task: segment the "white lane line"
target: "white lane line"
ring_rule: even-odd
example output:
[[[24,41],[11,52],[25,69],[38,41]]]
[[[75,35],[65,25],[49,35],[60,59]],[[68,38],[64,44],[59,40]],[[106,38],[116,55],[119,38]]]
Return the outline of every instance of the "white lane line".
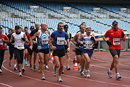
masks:
[[[9,87],[13,87],[13,86],[3,83],[0,82],[0,85],[3,85]]]
[[[99,59],[93,57],[92,60],[98,60],[96,61],[107,63],[111,63],[111,62],[107,60],[103,60]],[[119,65],[126,66],[128,66],[129,68],[130,65],[123,64],[119,62]]]
[[[85,80],[93,82],[101,83],[111,85],[119,86],[126,87],[130,87],[129,85],[119,84],[108,82],[107,82],[96,80],[89,79],[77,77],[78,76],[65,75],[66,74],[62,75],[65,76],[70,77],[78,79]],[[45,70],[47,72],[51,72],[46,70]]]
[[[21,76],[24,77],[38,81],[41,81],[42,83],[42,81],[47,83],[60,86],[67,87],[71,87],[71,86],[60,84],[48,81],[35,78],[29,76],[23,75]],[[16,73],[8,69],[4,66],[2,66],[4,69],[16,75],[18,75],[18,73]],[[5,59],[3,63],[6,61]]]

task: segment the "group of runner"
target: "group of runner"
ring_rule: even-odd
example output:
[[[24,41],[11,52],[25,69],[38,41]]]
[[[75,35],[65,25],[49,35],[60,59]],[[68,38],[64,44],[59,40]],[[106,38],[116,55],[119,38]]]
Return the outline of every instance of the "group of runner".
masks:
[[[58,23],[58,27],[56,31],[52,32],[52,34],[48,31],[48,27],[46,23],[42,23],[41,26],[39,22],[35,23],[35,27],[33,26],[30,27],[31,33],[28,33],[28,27],[24,27],[24,33],[20,26],[16,25],[14,30],[13,28],[9,30],[9,34],[7,36],[3,34],[2,33],[2,27],[0,27],[0,73],[2,73],[2,65],[4,58],[4,53],[6,48],[4,43],[8,43],[10,56],[9,60],[9,64],[10,68],[12,65],[12,61],[13,55],[14,53],[14,70],[19,70],[19,76],[23,76],[22,75],[25,71],[25,64],[35,71],[37,70],[36,63],[36,58],[39,57],[39,71],[41,71],[41,79],[44,80],[46,79],[44,73],[44,69],[48,69],[48,61],[50,57],[50,52],[53,51],[54,62],[55,66],[53,68],[53,75],[56,76],[57,72],[57,68],[59,72],[58,73],[57,80],[58,82],[62,82],[61,74],[64,73],[64,69],[63,71],[65,59],[66,59],[66,71],[71,69],[69,66],[70,58],[69,53],[70,55],[70,42],[71,42],[76,45],[75,46],[75,54],[76,56],[75,61],[79,64],[78,69],[81,75],[84,75],[84,77],[90,78],[90,68],[89,70],[90,62],[94,50],[94,46],[96,46],[97,42],[97,41],[94,35],[95,34],[91,34],[91,27],[86,27],[86,23],[85,22],[81,23],[79,27],[79,31],[77,32],[73,38],[72,37],[70,33],[68,33],[68,25],[65,25],[61,22]],[[120,54],[121,46],[121,38],[124,42],[125,40],[125,36],[123,30],[119,29],[118,26],[118,22],[113,20],[112,24],[112,28],[108,30],[105,34],[103,38],[106,43],[108,44],[109,48],[109,50],[113,58],[113,61],[110,68],[107,73],[110,78],[112,78],[112,71],[114,67],[116,74],[116,78],[118,81],[121,77],[118,70],[118,62]],[[32,56],[33,58],[33,65],[32,62]],[[106,38],[109,37],[109,39]],[[66,54],[66,58],[65,57]]]

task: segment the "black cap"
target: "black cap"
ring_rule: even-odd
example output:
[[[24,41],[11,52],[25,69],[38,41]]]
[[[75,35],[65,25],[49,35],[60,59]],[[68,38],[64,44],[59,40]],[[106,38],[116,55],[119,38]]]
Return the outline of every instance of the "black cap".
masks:
[[[112,24],[113,25],[117,25],[119,23],[117,21],[113,21]]]
[[[30,29],[34,29],[34,26],[31,26]]]
[[[68,28],[68,25],[64,25],[64,29]]]
[[[20,29],[20,27],[21,26],[17,25],[16,24],[15,29]]]
[[[26,29],[28,29],[28,27],[23,28]]]
[[[1,27],[0,27],[1,30],[3,28]]]

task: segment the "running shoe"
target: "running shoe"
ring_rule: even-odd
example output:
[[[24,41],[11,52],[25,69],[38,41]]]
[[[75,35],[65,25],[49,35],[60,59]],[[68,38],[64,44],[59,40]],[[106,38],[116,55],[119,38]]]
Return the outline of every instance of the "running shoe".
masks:
[[[64,71],[62,71],[62,74],[64,74]]]
[[[81,72],[81,66],[79,66],[78,69],[79,72]]]
[[[57,81],[58,82],[63,82],[63,79],[62,81],[61,76],[58,76]]]
[[[14,70],[17,70],[17,66],[14,66]]]
[[[26,64],[27,68],[29,65],[27,61]]]
[[[32,70],[33,69],[31,64],[30,66],[30,70]]]
[[[120,74],[118,74],[120,73],[116,74],[116,80],[120,80],[121,78]]]
[[[110,79],[111,77],[112,79],[112,74],[110,70],[108,70],[107,73]]]
[[[42,76],[42,80],[45,80],[45,77],[43,73]]]
[[[2,73],[2,69],[0,69],[0,73]]]
[[[22,73],[26,72],[25,71],[24,67],[22,70]]]
[[[45,65],[45,69],[48,69],[49,68],[48,65]]]
[[[53,75],[55,78],[56,74],[56,70],[54,66],[53,68]]]
[[[40,66],[38,69],[39,72],[41,72]]]
[[[23,72],[19,71],[19,76],[22,76],[22,73]]]
[[[34,65],[34,71],[36,71],[36,65]]]
[[[81,76],[84,75],[84,71],[80,71],[80,74]]]
[[[66,70],[70,70],[70,67],[68,66],[67,65]]]

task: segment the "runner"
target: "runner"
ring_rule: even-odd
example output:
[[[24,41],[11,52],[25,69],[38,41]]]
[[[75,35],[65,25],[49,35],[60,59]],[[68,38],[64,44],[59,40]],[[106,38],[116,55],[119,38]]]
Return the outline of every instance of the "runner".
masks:
[[[15,33],[12,34],[10,41],[11,43],[14,39],[14,53],[17,59],[18,67],[19,72],[19,76],[23,75],[22,74],[21,70],[22,71],[23,55],[24,55],[24,41],[27,41],[27,39],[26,35],[22,32],[21,33],[20,28],[17,24],[17,26],[15,26]]]
[[[83,56],[82,55],[83,44],[82,46],[83,42],[81,41],[82,44],[78,44],[78,38],[82,35],[86,35],[85,28],[85,24],[83,23],[85,22],[81,23],[80,28],[80,32],[79,32],[74,36],[72,41],[75,45],[75,47],[76,59],[73,61],[75,61],[81,65],[78,67],[79,72],[82,73],[81,71],[85,70],[84,69],[84,65],[85,61],[83,57],[82,59]]]
[[[67,51],[70,51],[70,45],[67,33],[66,34],[63,30],[64,26],[62,22],[59,22],[58,25],[58,30],[53,32],[51,35],[53,44],[54,45],[50,44],[53,51],[53,55],[55,62],[55,66],[53,68],[53,75],[56,76],[56,69],[59,68],[59,74],[57,80],[58,82],[62,82],[63,80],[62,81],[61,76],[63,69],[65,58],[65,49],[64,45],[65,41],[67,41],[67,45],[68,45]]]
[[[22,72],[24,73],[25,72],[25,68],[24,67],[26,62],[26,66],[30,66],[28,65],[29,57],[28,51],[29,45],[29,41],[26,41],[24,45],[25,49],[24,50],[24,55],[23,59],[24,57],[23,61],[23,65]],[[24,30],[25,35],[27,36],[28,34],[28,27],[25,27]]]
[[[5,42],[8,43],[9,43],[9,41],[6,35],[2,34],[2,30],[3,30],[1,26],[0,28],[0,73],[2,73],[2,65],[4,58],[5,48],[6,50]]]
[[[112,24],[112,28],[108,30],[105,34],[103,38],[104,40],[105,41],[106,41],[109,46],[109,50],[113,58],[113,60],[111,64],[110,68],[107,73],[108,73],[108,75],[111,79],[112,77],[112,71],[114,67],[116,74],[116,78],[117,80],[121,79],[121,77],[118,70],[118,61],[119,59],[118,58],[120,57],[121,43],[121,38],[124,42],[125,40],[125,36],[123,30],[119,29],[118,26],[118,22],[117,21],[113,21]],[[106,37],[109,37],[109,40],[106,39]]]
[[[33,48],[34,58],[34,62],[33,60],[34,64],[34,68],[33,66],[35,72],[36,70],[36,60],[38,51],[37,48],[37,38],[33,40]],[[40,27],[40,25],[37,21],[35,24],[36,29],[34,30],[30,33],[30,37],[32,37],[37,31],[38,33],[38,31]]]
[[[11,67],[12,64],[11,63],[12,57],[13,59],[14,49],[14,40],[12,43],[8,43],[9,48],[10,58],[8,59],[10,59],[9,63],[9,67]],[[11,31],[13,30],[13,28],[9,30],[9,34],[7,36],[9,40],[10,40],[12,33],[15,33]]]
[[[86,35],[81,35],[79,39],[78,38],[78,43],[79,43],[82,44],[82,43],[80,43],[81,41],[81,39],[83,39],[83,47],[83,51],[82,49],[83,55],[85,57],[83,57],[85,60],[85,65],[84,66],[86,70],[84,72],[84,77],[85,77],[89,78],[90,76],[89,66],[90,64],[90,60],[93,53],[93,48],[94,44],[98,43],[97,42],[93,33],[91,37],[90,33],[91,35],[91,27],[87,27],[86,30]],[[82,69],[81,72],[83,71]],[[84,28],[85,28],[85,27],[84,26]]]
[[[32,69],[32,54],[33,50],[29,49],[31,48],[29,47],[28,48],[29,57],[30,69]],[[30,27],[31,33],[34,29],[34,26],[32,26]],[[30,42],[30,32],[27,36],[27,37]],[[30,46],[30,44],[28,45]]]
[[[67,42],[65,43],[65,47],[66,59],[67,57],[66,62],[66,70],[70,70],[69,64],[70,62],[70,53],[71,52],[67,51],[68,45],[67,47]],[[71,40],[71,33],[68,33],[68,25],[64,25],[64,31],[68,34],[69,40],[70,42]],[[62,71],[62,73],[63,73],[63,72]]]
[[[45,80],[44,69],[44,62],[48,61],[49,57],[49,52],[48,41],[50,44],[50,32],[48,31],[47,30],[48,27],[46,23],[42,23],[41,26],[41,30],[37,30],[39,31],[35,33],[33,37],[32,35],[31,43],[31,47],[29,48],[32,48],[33,44],[32,45],[32,40],[36,38],[37,37],[38,38],[37,43],[38,54],[40,59],[40,68],[42,72],[42,80]]]

